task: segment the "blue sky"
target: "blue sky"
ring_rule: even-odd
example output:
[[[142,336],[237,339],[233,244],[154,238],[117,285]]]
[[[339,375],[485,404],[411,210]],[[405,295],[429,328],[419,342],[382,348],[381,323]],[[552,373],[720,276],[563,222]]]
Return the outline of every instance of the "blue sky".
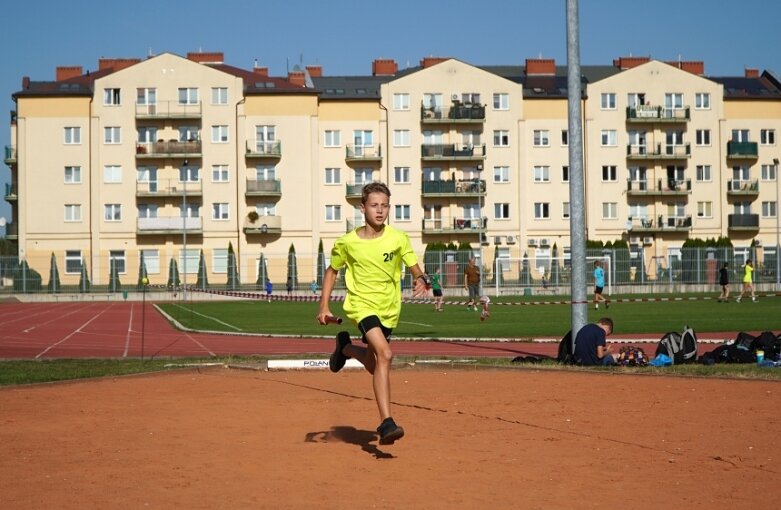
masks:
[[[155,2],[113,2],[42,0],[34,2],[15,1],[3,7],[4,25],[0,33],[0,47],[6,59],[0,78],[0,138],[0,146],[9,145],[9,111],[15,108],[10,95],[20,89],[23,75],[35,80],[54,80],[56,66],[80,65],[85,70],[95,70],[100,57],[140,57],[169,51],[183,56],[190,51],[222,51],[227,64],[249,69],[256,60],[274,75],[284,75],[293,64],[322,65],[325,75],[369,75],[374,58],[393,58],[403,68],[416,65],[423,56],[450,56],[475,65],[523,64],[526,58],[554,58],[561,66],[566,64],[566,0],[494,0],[490,2],[465,1],[395,0],[386,3],[349,0],[221,0],[159,0]],[[746,66],[781,73],[781,3],[777,0],[744,0],[738,3],[707,2],[700,0],[659,0],[650,3],[633,0],[580,0],[580,53],[582,65],[606,65],[619,56],[648,56],[661,60],[704,60],[706,76],[742,75]],[[0,170],[0,184],[10,180],[10,171],[4,164]],[[10,217],[10,206],[0,199],[0,216]]]

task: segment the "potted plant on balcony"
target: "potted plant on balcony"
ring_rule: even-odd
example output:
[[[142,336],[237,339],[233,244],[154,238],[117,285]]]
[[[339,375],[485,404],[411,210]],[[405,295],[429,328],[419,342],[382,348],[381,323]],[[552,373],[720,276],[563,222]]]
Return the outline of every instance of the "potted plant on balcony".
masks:
[[[254,209],[247,214],[247,218],[249,222],[253,224],[258,220],[259,216],[259,214]]]

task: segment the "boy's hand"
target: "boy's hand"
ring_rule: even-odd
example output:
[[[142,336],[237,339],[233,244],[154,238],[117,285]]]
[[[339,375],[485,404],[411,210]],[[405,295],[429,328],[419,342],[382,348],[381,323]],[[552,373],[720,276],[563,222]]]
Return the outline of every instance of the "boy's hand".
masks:
[[[413,297],[416,297],[426,295],[426,294],[430,287],[430,281],[429,277],[424,274],[415,278],[415,282],[413,290]]]
[[[316,319],[320,325],[327,325],[328,323],[328,319],[329,317],[333,317],[329,309],[324,310],[326,311],[320,311],[316,317]]]

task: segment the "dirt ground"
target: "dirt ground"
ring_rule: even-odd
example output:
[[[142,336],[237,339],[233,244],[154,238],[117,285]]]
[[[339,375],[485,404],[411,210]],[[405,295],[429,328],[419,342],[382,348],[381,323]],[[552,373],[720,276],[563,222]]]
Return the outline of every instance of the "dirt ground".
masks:
[[[368,375],[358,370],[265,372],[220,368],[1,389],[0,395],[0,506],[5,509],[164,508],[297,508],[478,509],[493,508],[554,509],[761,509],[778,508],[781,491],[781,384],[774,382],[617,375],[528,369],[393,369],[393,415],[408,434],[393,446],[379,446],[374,430],[379,421]]]

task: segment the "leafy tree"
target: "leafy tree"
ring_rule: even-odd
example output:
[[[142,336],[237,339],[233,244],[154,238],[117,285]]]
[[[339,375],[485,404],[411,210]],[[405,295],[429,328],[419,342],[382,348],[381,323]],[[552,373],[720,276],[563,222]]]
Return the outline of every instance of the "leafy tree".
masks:
[[[50,268],[50,273],[49,282],[47,286],[48,293],[57,293],[61,292],[60,278],[56,261],[56,257],[53,251],[51,255]]]

